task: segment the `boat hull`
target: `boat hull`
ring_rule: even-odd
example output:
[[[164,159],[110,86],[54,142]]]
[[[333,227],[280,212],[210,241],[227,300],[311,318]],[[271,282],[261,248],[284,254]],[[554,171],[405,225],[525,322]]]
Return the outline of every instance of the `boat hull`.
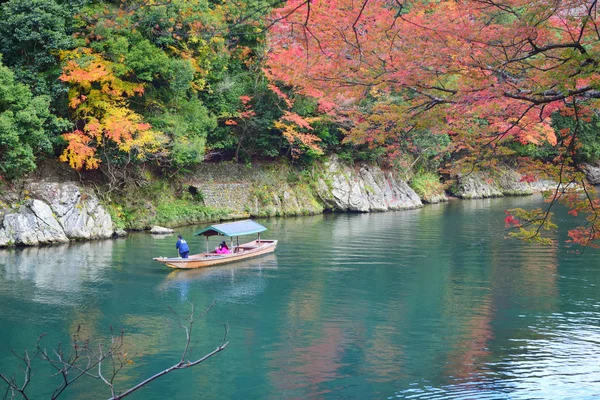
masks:
[[[259,256],[274,252],[278,241],[276,240],[256,240],[236,247],[233,254],[224,254],[220,255],[213,252],[209,253],[202,253],[189,256],[189,258],[168,258],[162,257],[154,258],[154,260],[164,264],[172,268],[181,269],[190,269],[207,267],[224,264]]]

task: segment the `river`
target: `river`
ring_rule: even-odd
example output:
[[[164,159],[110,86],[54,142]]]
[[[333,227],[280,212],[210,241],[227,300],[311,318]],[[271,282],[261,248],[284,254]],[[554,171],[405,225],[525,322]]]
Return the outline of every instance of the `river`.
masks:
[[[175,256],[175,236],[160,237],[139,233],[122,239],[0,251],[0,373],[19,372],[13,351],[33,350],[39,334],[46,333],[41,346],[51,349],[78,330],[95,343],[107,339],[111,328],[125,330],[125,347],[134,362],[121,371],[115,384],[122,390],[178,361],[185,342],[185,333],[173,321],[171,308],[180,313],[188,312],[192,303],[201,310],[216,300],[214,308],[194,325],[192,359],[215,349],[223,336],[223,322],[230,325],[228,348],[200,365],[162,377],[128,398],[139,399],[303,399],[307,398],[382,399],[556,399],[592,397],[600,393],[600,251],[590,248],[579,254],[564,246],[569,221],[553,234],[558,244],[550,246],[531,245],[504,239],[504,209],[517,206],[530,207],[542,203],[539,197],[459,201],[402,212],[324,215],[259,221],[270,229],[262,237],[280,239],[276,254],[228,266],[177,272],[151,260],[153,256]],[[41,360],[35,360],[30,392],[33,398],[48,398],[57,381]],[[77,382],[59,398],[88,399],[109,398],[108,389],[96,381]],[[205,245],[191,235],[199,226],[179,229],[195,252]],[[558,220],[567,220],[564,210],[557,209]]]

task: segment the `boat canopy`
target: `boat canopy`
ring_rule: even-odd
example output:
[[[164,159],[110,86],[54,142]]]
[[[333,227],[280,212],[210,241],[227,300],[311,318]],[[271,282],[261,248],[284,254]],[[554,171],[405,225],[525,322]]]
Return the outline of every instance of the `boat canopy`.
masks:
[[[244,221],[239,221],[220,224],[210,226],[195,233],[196,236],[200,235],[209,236],[221,235],[230,237],[246,235],[263,232],[268,229],[252,220],[242,220]]]

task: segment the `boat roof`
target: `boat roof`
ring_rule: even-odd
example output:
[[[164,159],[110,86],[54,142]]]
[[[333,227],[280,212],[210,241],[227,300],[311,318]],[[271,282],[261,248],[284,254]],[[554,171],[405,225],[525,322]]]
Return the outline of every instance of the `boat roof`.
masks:
[[[257,233],[267,230],[265,227],[252,220],[239,221],[212,225],[197,232],[193,235],[201,235],[208,236],[221,235],[230,237],[233,236],[239,236]]]

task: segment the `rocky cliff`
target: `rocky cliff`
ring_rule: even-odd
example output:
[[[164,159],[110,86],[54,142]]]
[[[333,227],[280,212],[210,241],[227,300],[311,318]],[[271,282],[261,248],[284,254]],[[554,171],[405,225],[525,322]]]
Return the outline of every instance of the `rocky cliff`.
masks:
[[[113,224],[110,216],[100,204],[93,191],[89,189],[84,190],[72,183],[60,183],[35,182],[25,184],[20,193],[10,195],[7,202],[0,203],[0,247],[15,245],[36,245],[60,243],[65,243],[74,240],[83,240],[109,238],[113,233]]]
[[[172,227],[183,224],[204,223],[214,220],[270,216],[284,216],[316,214],[326,211],[355,212],[376,212],[417,208],[422,206],[421,199],[407,184],[394,173],[369,164],[348,165],[333,157],[326,162],[302,170],[284,163],[253,164],[249,165],[230,163],[204,164],[192,173],[173,182],[161,180],[148,183],[148,187],[160,183],[155,191],[142,187],[130,193],[124,193],[122,199],[114,198],[105,204],[115,217],[114,221],[91,189],[82,187],[71,182],[25,182],[17,189],[0,191],[0,247],[17,245],[24,246],[64,243],[74,240],[103,239],[115,235],[115,227],[133,229],[148,229],[157,223]],[[460,198],[481,198],[511,195],[525,195],[556,187],[551,181],[529,182],[513,170],[491,173],[473,173],[456,178],[453,193]],[[133,198],[139,201],[127,205],[126,201]],[[121,219],[120,214],[128,215],[130,219]]]
[[[422,206],[421,199],[407,183],[401,180],[391,172],[386,172],[375,166],[366,164],[358,165],[354,168],[342,163],[334,157],[323,165],[322,172],[317,181],[316,194],[323,203],[326,208],[339,211],[367,212],[410,209]]]
[[[252,216],[301,215],[321,213],[325,210],[363,212],[409,209],[422,206],[420,198],[407,184],[390,172],[386,172],[375,166],[365,164],[352,167],[340,162],[337,158],[333,157],[328,161],[301,174],[290,166],[280,165],[268,165],[206,164],[192,176],[188,177],[186,183],[191,191],[203,199],[205,205],[212,207],[225,207],[234,213]]]
[[[523,175],[513,170],[504,170],[491,173],[476,172],[456,177],[456,183],[453,189],[453,194],[460,198],[467,199],[476,199],[507,196],[517,196],[528,195],[546,190],[552,190],[556,188],[556,183],[549,180],[536,180],[532,182],[523,179]]]

